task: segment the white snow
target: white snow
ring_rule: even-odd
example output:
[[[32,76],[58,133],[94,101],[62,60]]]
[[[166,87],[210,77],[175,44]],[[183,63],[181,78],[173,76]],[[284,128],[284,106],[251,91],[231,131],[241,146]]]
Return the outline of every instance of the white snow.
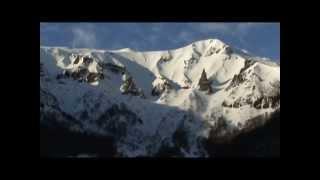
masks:
[[[234,75],[238,74],[243,67],[248,55],[246,51],[238,52],[236,51],[229,56],[225,51],[229,46],[217,39],[202,40],[178,49],[166,51],[137,52],[127,48],[118,50],[70,49],[63,47],[40,47],[40,62],[44,64],[47,75],[53,81],[47,82],[41,79],[41,86],[54,95],[57,99],[61,108],[67,113],[76,117],[80,117],[80,112],[86,109],[95,109],[88,113],[89,118],[94,119],[98,117],[113,104],[125,103],[144,123],[137,128],[143,133],[142,138],[149,139],[157,132],[165,137],[173,133],[182,116],[182,112],[193,111],[198,117],[198,121],[210,121],[205,117],[209,117],[212,113],[219,113],[235,125],[242,123],[249,119],[276,110],[271,108],[258,110],[246,105],[239,108],[229,108],[220,106],[224,100],[229,101],[245,96],[252,92],[242,86],[236,87],[229,91],[224,90],[231,82]],[[81,63],[73,65],[75,54],[94,57],[95,61],[88,66],[89,72],[97,72],[98,62],[107,62],[126,67],[127,72],[123,76],[104,69],[105,79],[92,83],[80,83],[71,79],[56,80],[55,77],[64,70],[77,68]],[[273,82],[280,81],[280,66],[268,60],[249,56],[258,62],[250,69],[264,81],[252,80],[247,83],[268,89]],[[121,94],[122,77],[127,80],[129,73],[135,82],[137,88],[141,88],[145,95],[146,99],[135,96]],[[161,82],[161,76],[173,82],[176,87],[158,97],[154,97],[150,95],[153,86]],[[213,94],[209,95],[196,89],[200,77],[204,68],[208,78],[212,82]],[[151,142],[146,140],[145,144],[127,156],[134,156],[146,153],[144,147]],[[190,89],[183,89],[187,78]],[[96,103],[100,104],[100,108],[93,108]],[[208,134],[205,128],[200,134]],[[164,122],[164,129],[158,129]],[[94,128],[94,124],[85,124]],[[163,62],[161,58],[167,58]],[[60,80],[65,84],[59,84]],[[194,124],[194,128],[199,127]]]

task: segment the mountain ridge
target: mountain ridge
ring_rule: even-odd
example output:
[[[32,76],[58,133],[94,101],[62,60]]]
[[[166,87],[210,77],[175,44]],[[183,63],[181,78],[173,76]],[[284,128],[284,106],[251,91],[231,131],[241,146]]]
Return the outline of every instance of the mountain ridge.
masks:
[[[209,39],[204,41],[198,41],[174,50],[141,52],[128,50],[124,51],[118,51],[40,47],[40,63],[42,74],[40,78],[40,89],[55,98],[54,105],[58,104],[60,110],[74,118],[82,126],[69,128],[76,130],[104,135],[108,134],[116,138],[118,153],[124,156],[153,156],[160,149],[159,145],[172,146],[178,146],[173,136],[179,128],[187,132],[186,139],[187,144],[179,151],[185,156],[190,157],[207,156],[199,140],[214,137],[221,139],[228,139],[236,136],[247,128],[255,128],[263,125],[267,118],[274,112],[280,109],[280,67],[277,63],[265,62],[254,56],[239,54],[228,45],[217,39]],[[209,94],[199,88],[198,82],[204,69],[213,92]],[[43,106],[39,111],[44,114],[53,111],[57,113],[55,109],[47,105],[47,96],[40,96],[40,102]],[[248,121],[257,117],[261,119],[252,123]],[[134,123],[134,119],[140,119],[140,123]],[[116,132],[124,132],[120,135],[116,135]],[[69,120],[61,118],[63,122]],[[226,125],[220,128],[221,123]],[[104,116],[107,111],[108,116]],[[45,118],[40,121],[45,122]],[[214,128],[216,132],[212,134]]]

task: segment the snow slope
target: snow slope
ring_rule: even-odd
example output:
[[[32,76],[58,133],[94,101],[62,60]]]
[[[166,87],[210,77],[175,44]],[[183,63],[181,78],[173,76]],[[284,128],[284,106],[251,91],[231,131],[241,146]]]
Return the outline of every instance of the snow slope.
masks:
[[[179,129],[184,131],[187,145],[178,145],[182,156],[193,157],[208,156],[197,139],[209,139],[218,122],[222,117],[227,124],[227,133],[218,133],[221,138],[235,136],[246,129],[258,127],[259,122],[252,126],[251,120],[257,117],[267,117],[273,112],[280,109],[280,66],[276,63],[253,56],[233,48],[217,39],[209,39],[207,40],[199,41],[178,49],[165,51],[139,52],[129,49],[114,50],[74,49],[59,47],[40,47],[40,61],[42,74],[40,78],[40,89],[54,99],[55,106],[48,105],[49,97],[41,95],[41,113],[47,113],[58,107],[59,111],[72,117],[76,123],[70,123],[70,129],[102,135],[111,135],[117,139],[117,148],[120,155],[129,157],[142,156],[154,156],[162,146],[173,147],[180,143],[174,138]],[[141,91],[144,95],[123,94],[119,89],[123,82],[123,71],[132,77],[135,87]],[[198,82],[204,68],[213,90],[212,95],[198,89]],[[155,87],[161,94],[154,95]],[[61,121],[69,122],[68,117]],[[94,78],[89,82],[89,75]],[[84,74],[80,73],[82,68]],[[99,76],[103,73],[103,78]]]

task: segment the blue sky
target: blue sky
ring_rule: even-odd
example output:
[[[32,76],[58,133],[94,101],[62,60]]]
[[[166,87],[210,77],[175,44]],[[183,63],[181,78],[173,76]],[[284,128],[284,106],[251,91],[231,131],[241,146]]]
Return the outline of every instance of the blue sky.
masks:
[[[217,38],[228,44],[248,51],[259,56],[280,60],[280,23],[40,23],[40,41],[41,45],[50,46],[64,46],[76,48],[118,49],[125,48],[129,48],[141,51],[175,49],[186,45],[195,41],[213,38]]]

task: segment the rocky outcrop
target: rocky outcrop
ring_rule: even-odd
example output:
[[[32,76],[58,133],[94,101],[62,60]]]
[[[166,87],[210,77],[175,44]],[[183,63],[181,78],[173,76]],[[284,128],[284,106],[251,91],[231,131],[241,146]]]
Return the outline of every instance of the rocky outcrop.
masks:
[[[171,60],[172,59],[172,55],[168,53],[169,54],[162,55],[159,60],[161,62],[167,62]]]
[[[193,54],[192,52],[191,57],[185,60],[184,61],[184,70],[186,71],[191,68],[192,68],[192,66],[198,63],[201,56],[201,55],[198,51],[194,50],[193,49]]]
[[[74,60],[73,64],[78,64],[80,65],[75,67],[77,68],[70,69],[66,69],[64,70],[59,74],[56,77],[57,80],[64,79],[72,78],[74,80],[78,80],[76,81],[83,82],[92,83],[104,79],[103,68],[97,62],[97,66],[96,67],[98,72],[90,72],[88,67],[92,62],[93,64],[94,59],[90,57],[86,56],[82,57],[81,56],[82,55],[72,55],[75,56],[75,60]],[[82,58],[82,65],[81,63],[81,59]]]
[[[238,74],[235,74],[231,82],[227,88],[225,90],[227,91],[232,88],[238,86],[247,80],[246,75],[247,75],[246,70],[250,67],[255,64],[255,61],[250,60],[246,59],[245,62],[244,66],[240,71]]]
[[[245,97],[241,97],[237,99],[232,103],[227,103],[227,101],[223,101],[222,106],[224,107],[235,108],[239,108],[243,106],[248,105],[257,109],[277,108],[280,106],[280,93],[273,96],[268,96],[262,95],[259,97],[254,99],[251,95],[249,95]]]
[[[280,93],[273,96],[263,96],[259,97],[256,101],[253,102],[253,107],[257,109],[274,108],[276,108],[280,106]]]
[[[255,61],[248,59],[246,59],[245,62],[244,66],[240,71],[241,74],[243,72],[256,63]]]
[[[142,89],[141,88],[137,88],[133,78],[128,72],[124,72],[122,76],[122,81],[123,81],[120,87],[120,90],[122,94],[129,94],[135,96],[139,96],[143,98],[145,98],[145,96]]]
[[[224,49],[225,54],[230,55],[234,52],[233,51],[231,47],[229,46],[225,46]]]
[[[267,89],[263,86],[258,84],[264,80],[254,72],[250,72],[253,70],[250,67],[257,63],[254,60],[246,59],[244,63],[244,67],[240,70],[239,74],[234,75],[233,79],[229,85],[225,90],[226,91],[230,90],[230,89],[238,86],[249,90],[252,92],[245,96],[239,97],[232,102],[229,101],[228,104],[225,100],[222,104],[223,107],[227,107],[238,108],[247,105],[249,105],[254,108],[258,109],[277,108],[280,104],[280,81],[276,81],[270,84],[269,88]],[[237,89],[233,89],[230,94],[231,96]]]
[[[221,50],[214,47],[210,47],[210,49],[206,52],[205,57],[212,56],[210,55],[216,54]]]
[[[86,78],[86,80],[89,84],[90,83],[97,81],[101,79],[104,79],[104,75],[101,73],[89,73]]]
[[[93,58],[86,56],[84,57],[83,58],[83,64],[87,66],[88,66],[94,61]]]
[[[159,77],[161,78],[157,78],[153,83],[153,87],[151,93],[152,96],[160,96],[163,92],[168,91],[172,88],[172,86],[170,82],[170,81],[163,77]]]
[[[77,55],[73,63],[74,64],[78,64],[80,60],[80,56]]]
[[[230,84],[225,90],[226,91],[227,91],[232,88],[237,86],[242,83],[246,80],[244,73],[238,73],[240,74],[235,74]]]
[[[204,68],[201,75],[201,76],[198,83],[199,89],[201,91],[207,91],[209,94],[212,93],[211,83],[207,78],[206,73]]]

